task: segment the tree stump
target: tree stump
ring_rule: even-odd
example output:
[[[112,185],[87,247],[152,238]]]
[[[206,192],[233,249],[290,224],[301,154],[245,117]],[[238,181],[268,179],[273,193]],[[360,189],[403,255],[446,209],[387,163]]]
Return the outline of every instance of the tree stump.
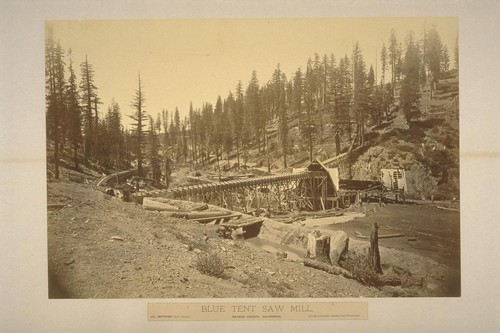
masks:
[[[319,233],[309,233],[308,236],[307,253],[307,257],[309,258],[328,263],[330,264],[330,236],[324,235],[320,236]]]
[[[370,241],[369,258],[371,267],[376,273],[381,274],[382,274],[382,270],[380,262],[380,256],[378,244],[378,227],[377,223],[373,223],[373,227],[371,232]]]

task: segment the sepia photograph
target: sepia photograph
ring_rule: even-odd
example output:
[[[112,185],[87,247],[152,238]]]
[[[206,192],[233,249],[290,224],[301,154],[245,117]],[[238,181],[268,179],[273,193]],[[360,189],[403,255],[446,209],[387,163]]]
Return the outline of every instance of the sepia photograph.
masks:
[[[459,297],[460,293],[459,74],[458,18],[454,17],[380,17],[372,18],[211,19],[46,21],[45,64],[48,277],[50,298],[312,298],[377,297]]]
[[[500,3],[493,1],[416,1],[194,0],[32,1],[0,0],[0,248],[0,332],[308,332],[494,332],[499,330],[500,270],[497,263],[500,206],[498,130],[498,41]]]

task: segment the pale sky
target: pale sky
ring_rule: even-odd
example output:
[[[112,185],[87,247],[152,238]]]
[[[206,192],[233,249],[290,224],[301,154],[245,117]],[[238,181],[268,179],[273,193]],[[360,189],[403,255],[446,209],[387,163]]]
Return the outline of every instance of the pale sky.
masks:
[[[421,36],[425,25],[429,27],[434,24],[450,53],[450,60],[453,65],[453,51],[458,31],[458,19],[454,17],[407,18],[297,18],[275,19],[200,19],[47,21],[54,28],[54,35],[64,49],[72,49],[74,66],[79,80],[80,76],[79,65],[87,56],[95,71],[95,83],[98,88],[98,94],[104,104],[100,108],[101,114],[107,110],[112,98],[118,103],[123,114],[132,114],[131,102],[138,85],[138,73],[140,72],[146,99],[146,111],[154,117],[164,108],[172,113],[177,106],[182,116],[187,115],[190,100],[195,108],[200,108],[205,101],[214,104],[219,94],[224,99],[230,90],[234,92],[238,80],[242,80],[243,88],[247,86],[252,70],[256,70],[260,84],[267,82],[278,63],[289,79],[299,66],[304,69],[308,59],[317,53],[321,56],[333,53],[338,59],[346,54],[351,55],[353,42],[358,41],[368,68],[375,63],[383,43],[387,46],[391,28],[395,29],[399,40],[403,42],[408,31],[412,30],[417,38]],[[129,122],[128,117],[124,116],[122,121]],[[378,79],[382,75],[378,69]]]

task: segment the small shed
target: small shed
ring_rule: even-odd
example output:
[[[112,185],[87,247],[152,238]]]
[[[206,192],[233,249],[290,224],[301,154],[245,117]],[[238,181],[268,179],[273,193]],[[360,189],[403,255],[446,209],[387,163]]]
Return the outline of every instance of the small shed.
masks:
[[[319,160],[315,159],[305,169],[309,171],[310,177],[307,179],[301,179],[298,187],[300,202],[300,210],[311,210],[311,211],[332,209],[338,207],[339,172],[338,168],[328,168],[322,164]]]

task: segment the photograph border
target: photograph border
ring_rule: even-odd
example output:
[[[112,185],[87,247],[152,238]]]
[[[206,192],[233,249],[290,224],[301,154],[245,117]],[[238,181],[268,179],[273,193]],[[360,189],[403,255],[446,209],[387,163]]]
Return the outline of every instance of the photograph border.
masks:
[[[347,332],[362,330],[412,332],[418,329],[437,331],[452,329],[458,333],[472,330],[491,331],[499,327],[498,314],[498,268],[493,265],[498,246],[494,236],[498,235],[499,227],[491,224],[497,220],[499,190],[487,175],[497,175],[500,168],[496,124],[500,121],[493,98],[498,90],[498,83],[479,77],[482,70],[494,78],[499,69],[488,70],[486,63],[496,61],[498,46],[494,44],[500,29],[497,17],[499,3],[486,1],[480,6],[473,2],[459,5],[454,1],[413,3],[362,1],[358,3],[320,1],[313,5],[301,0],[290,3],[286,1],[192,1],[184,3],[177,1],[116,1],[105,3],[93,1],[84,4],[71,1],[49,1],[19,3],[7,0],[0,5],[4,30],[0,32],[2,44],[9,53],[1,53],[1,68],[8,78],[2,82],[3,113],[10,109],[17,113],[16,118],[8,116],[1,126],[3,155],[1,167],[6,176],[4,183],[9,190],[0,194],[2,217],[2,271],[0,326],[9,331],[28,330],[85,332],[98,329],[104,331],[232,331],[236,328],[240,331],[268,330],[276,332],[296,332],[310,329],[311,322],[171,322],[152,323],[147,321],[147,304],[163,300],[142,299],[108,300],[48,300],[47,289],[45,139],[44,113],[39,111],[44,104],[43,89],[43,45],[44,21],[52,19],[79,19],[203,17],[253,17],[398,16],[458,16],[460,45],[460,148],[461,198],[462,203],[461,226],[462,297],[456,298],[390,299],[367,299],[369,318],[366,322],[332,321],[313,322],[316,331],[342,330]],[[488,191],[490,195],[480,199],[479,190]],[[479,63],[474,63],[477,52],[484,56]],[[478,119],[477,113],[489,118],[488,123]],[[478,272],[489,272],[484,276],[479,276]],[[347,298],[340,301],[361,301]],[[248,299],[230,299],[236,302]]]

